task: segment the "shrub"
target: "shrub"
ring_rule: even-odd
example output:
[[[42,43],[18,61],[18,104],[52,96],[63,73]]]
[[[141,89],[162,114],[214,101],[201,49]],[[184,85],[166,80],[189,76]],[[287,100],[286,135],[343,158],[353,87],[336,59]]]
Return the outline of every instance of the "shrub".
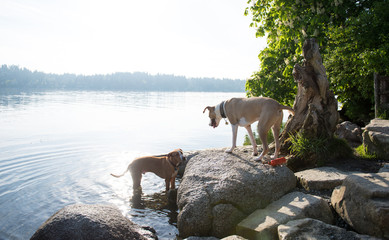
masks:
[[[315,138],[309,138],[300,132],[295,135],[291,135],[290,138],[291,145],[289,149],[296,157],[306,162],[310,162],[314,165],[320,166],[329,160],[343,158],[347,158],[352,157],[352,150],[349,146],[345,140],[334,137],[330,138],[321,137]]]

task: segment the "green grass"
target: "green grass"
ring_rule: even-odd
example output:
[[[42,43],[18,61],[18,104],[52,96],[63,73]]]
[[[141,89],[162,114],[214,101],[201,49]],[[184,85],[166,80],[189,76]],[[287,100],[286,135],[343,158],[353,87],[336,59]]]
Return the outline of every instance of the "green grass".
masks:
[[[308,137],[300,132],[295,135],[290,137],[291,145],[289,149],[293,155],[294,155],[298,158],[305,159],[314,159],[317,165],[324,165],[325,161],[336,159],[353,157],[353,152],[351,148],[345,140],[334,137],[330,138],[321,137],[313,138]]]
[[[374,154],[367,153],[366,149],[363,145],[363,144],[361,145],[356,148],[355,147],[355,152],[358,157],[371,160],[371,159],[375,159],[378,157]]]
[[[307,137],[303,134],[299,132],[295,135],[290,136],[291,145],[289,149],[290,150],[292,154],[299,158],[307,159],[315,157],[322,159],[322,158],[325,159],[329,153],[327,143],[327,139],[325,138],[309,138]]]

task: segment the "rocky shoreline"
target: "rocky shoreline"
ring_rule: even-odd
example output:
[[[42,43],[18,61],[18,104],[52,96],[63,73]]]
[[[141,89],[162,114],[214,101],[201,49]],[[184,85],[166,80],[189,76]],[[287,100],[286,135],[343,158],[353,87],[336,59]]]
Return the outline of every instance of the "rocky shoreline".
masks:
[[[185,173],[178,191],[178,204],[180,211],[178,222],[179,230],[183,237],[196,236],[211,236],[221,239],[235,239],[236,235],[230,238],[232,231],[226,230],[236,223],[235,234],[239,235],[240,239],[293,239],[306,236],[321,236],[321,239],[342,239],[389,239],[389,211],[389,176],[388,163],[371,162],[369,167],[363,171],[359,171],[355,164],[347,169],[344,165],[352,159],[342,163],[340,169],[335,168],[336,164],[331,163],[331,167],[318,168],[292,173],[295,178],[295,183],[290,187],[291,181],[286,172],[290,170],[284,166],[274,167],[253,163],[250,153],[250,147],[241,147],[233,154],[226,154],[223,149],[211,149],[201,151],[190,160],[186,170],[189,174]],[[270,172],[270,181],[264,185],[265,190],[260,189],[264,196],[253,196],[253,201],[267,202],[259,197],[266,197],[269,193],[265,192],[270,189],[273,196],[285,191],[282,187],[288,186],[288,192],[264,207],[260,207],[252,213],[240,219],[241,215],[235,213],[232,207],[225,209],[223,217],[218,217],[215,210],[204,212],[198,220],[195,213],[187,213],[186,206],[194,206],[199,203],[199,210],[216,207],[218,202],[237,207],[240,211],[246,206],[239,206],[251,196],[243,195],[227,183],[232,179],[236,178],[236,172],[242,172],[246,163],[256,168],[257,174],[253,177],[259,181]],[[223,189],[226,200],[220,200],[220,193],[207,190],[205,194],[201,195],[201,189],[218,189],[219,184]],[[207,176],[204,171],[210,168],[215,168],[219,170]],[[215,199],[208,207],[203,207],[207,202],[202,198]],[[227,194],[237,194],[237,203]],[[350,192],[346,194],[345,189],[353,189],[357,192]],[[362,213],[358,216],[352,216],[351,212]],[[192,190],[185,190],[186,185],[192,186]],[[247,180],[240,181],[243,185],[247,184]],[[383,166],[378,174],[375,170],[379,170],[379,166]],[[359,224],[363,219],[367,219],[365,223]],[[205,220],[210,222],[206,224],[200,223]],[[320,230],[321,229],[328,229],[327,233]],[[233,165],[227,165],[232,162],[238,162]],[[217,225],[219,230],[212,229]],[[191,219],[190,225],[186,219]],[[287,170],[282,174],[281,169]],[[362,209],[369,209],[364,213]],[[254,171],[247,168],[245,171]],[[359,227],[366,225],[365,229]],[[351,204],[356,204],[357,209]],[[363,160],[360,164],[366,164]],[[219,173],[223,178],[218,177]],[[358,203],[354,199],[359,199]],[[204,226],[209,227],[204,230]],[[187,191],[191,191],[190,195]]]
[[[320,239],[380,239],[389,239],[389,164],[382,163],[379,172],[364,173],[354,170],[338,169],[334,166],[317,168],[294,173],[285,166],[274,167],[253,161],[251,154],[251,147],[238,147],[233,154],[226,154],[223,149],[209,149],[184,153],[189,161],[180,171],[183,175],[177,193],[177,203],[180,210],[177,223],[181,238],[194,239],[293,239],[320,236]],[[120,214],[120,211],[113,206],[95,205],[72,205],[64,208],[47,220],[37,231],[31,239],[64,239],[46,236],[72,236],[72,239],[83,239],[79,236],[90,236],[85,239],[158,239],[152,228],[138,226]],[[366,170],[379,169],[376,165]],[[46,231],[55,235],[44,235]],[[93,231],[95,235],[87,235]]]

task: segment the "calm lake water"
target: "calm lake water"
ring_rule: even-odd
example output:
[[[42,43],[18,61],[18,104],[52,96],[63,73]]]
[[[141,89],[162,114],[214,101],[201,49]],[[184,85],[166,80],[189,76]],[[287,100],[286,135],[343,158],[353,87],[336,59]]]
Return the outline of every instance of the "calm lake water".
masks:
[[[110,173],[122,173],[134,158],[147,155],[166,153],[176,148],[181,148],[185,151],[208,148],[229,147],[231,143],[231,128],[222,124],[216,129],[209,127],[208,114],[201,113],[207,105],[215,105],[226,99],[233,97],[244,97],[245,93],[160,92],[159,92],[55,92],[9,94],[0,93],[0,239],[29,239],[39,226],[53,214],[63,207],[74,203],[93,204],[115,204],[124,215],[136,223],[154,227],[160,239],[174,239],[178,233],[176,226],[177,209],[167,203],[164,191],[164,181],[151,173],[147,173],[142,180],[143,194],[140,199],[134,199],[130,173],[119,179],[110,176]],[[245,129],[240,128],[238,138],[239,146],[243,143]]]

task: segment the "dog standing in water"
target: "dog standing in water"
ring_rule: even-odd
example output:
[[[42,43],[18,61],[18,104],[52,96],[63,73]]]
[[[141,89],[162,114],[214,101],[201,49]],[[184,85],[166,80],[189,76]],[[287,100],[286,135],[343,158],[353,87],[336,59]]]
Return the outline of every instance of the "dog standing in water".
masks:
[[[232,128],[232,147],[225,152],[230,153],[232,152],[236,146],[236,142],[238,127],[245,127],[248,133],[254,150],[253,155],[256,156],[258,155],[257,145],[252,132],[251,124],[258,121],[257,130],[263,146],[263,150],[259,157],[254,160],[259,161],[269,152],[267,140],[267,133],[271,127],[275,141],[275,149],[274,158],[277,158],[280,149],[279,142],[279,138],[278,138],[283,117],[283,113],[282,110],[287,110],[294,115],[294,110],[290,107],[281,105],[274,99],[262,97],[252,97],[250,98],[233,98],[222,102],[215,106],[208,106],[204,109],[203,113],[208,109],[210,121],[209,125],[214,128],[218,126],[221,119],[224,118],[228,118]]]
[[[181,163],[185,161],[185,158],[181,149],[176,149],[166,155],[162,156],[151,156],[141,157],[133,160],[129,165],[125,172],[120,175],[116,175],[111,173],[111,175],[118,178],[124,175],[128,171],[130,171],[132,177],[133,183],[133,190],[138,190],[141,186],[142,173],[151,172],[164,179],[165,179],[166,191],[170,189],[175,189],[175,179],[178,172],[178,168]]]

